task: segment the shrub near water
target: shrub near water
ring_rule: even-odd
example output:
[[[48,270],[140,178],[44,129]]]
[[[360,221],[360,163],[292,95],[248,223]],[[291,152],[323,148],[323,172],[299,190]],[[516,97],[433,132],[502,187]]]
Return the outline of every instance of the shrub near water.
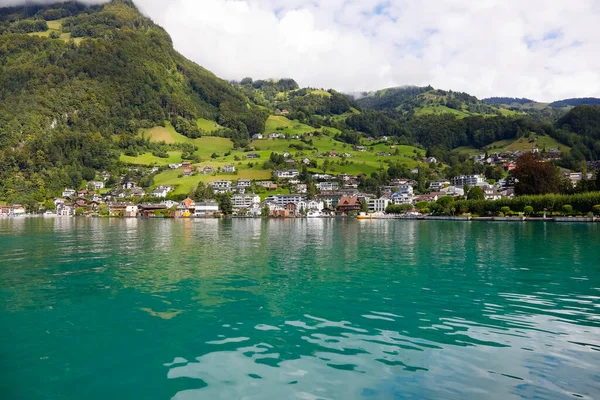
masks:
[[[523,212],[527,214],[533,213],[533,210],[541,211],[545,209],[549,211],[564,212],[563,206],[567,205],[572,207],[570,213],[586,214],[592,212],[600,215],[600,192],[591,192],[586,193],[567,195],[553,194],[522,196],[491,201],[485,200],[452,200],[448,205],[449,199],[444,197],[443,204],[437,203],[422,204],[420,208],[427,207],[435,212],[443,214],[447,210],[453,209],[460,210],[461,213],[468,213],[479,215],[497,214],[500,212],[507,213],[502,208],[507,207],[509,212]]]

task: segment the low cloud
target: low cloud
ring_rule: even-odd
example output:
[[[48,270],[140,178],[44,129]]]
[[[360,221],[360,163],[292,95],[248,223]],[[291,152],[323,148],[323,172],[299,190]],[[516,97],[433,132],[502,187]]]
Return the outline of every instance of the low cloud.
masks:
[[[434,87],[468,92],[479,97],[496,96],[529,97],[543,102],[569,97],[600,96],[600,37],[597,26],[600,19],[600,2],[593,0],[570,1],[566,0],[432,0],[425,3],[419,0],[330,0],[319,2],[309,0],[133,0],[139,8],[171,34],[176,48],[189,58],[226,79],[292,77],[304,86],[332,88],[348,92],[360,92],[393,86],[430,84]],[[16,2],[0,0],[0,4]]]
[[[65,2],[69,0],[62,0],[64,1],[56,0],[0,0],[0,7],[4,7],[19,6],[31,4],[51,4]],[[77,0],[77,2],[84,4],[93,5],[107,3],[111,0]]]

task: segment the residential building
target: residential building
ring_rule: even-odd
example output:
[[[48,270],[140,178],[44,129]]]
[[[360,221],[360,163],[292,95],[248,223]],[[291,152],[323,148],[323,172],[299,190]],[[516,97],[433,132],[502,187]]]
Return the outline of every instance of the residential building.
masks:
[[[241,179],[240,178],[237,182],[237,186],[240,188],[249,188],[251,185],[251,180]]]
[[[339,190],[339,184],[336,182],[320,182],[315,185],[318,190],[323,191],[335,191]]]
[[[342,196],[337,205],[338,211],[345,213],[356,211],[360,211],[361,207],[360,201],[358,196],[352,196],[350,197],[346,196]]]
[[[218,203],[215,201],[203,201],[201,202],[196,202],[194,215],[199,216],[208,216],[217,214],[220,212]]]
[[[211,182],[212,187],[214,192],[217,193],[226,193],[232,190],[231,189],[232,182],[227,180],[219,180],[221,181],[217,181]]]
[[[485,179],[479,174],[473,175],[463,175],[452,178],[452,183],[453,185],[461,188],[465,185],[474,186],[480,186],[485,183]]]
[[[261,134],[254,134],[251,139],[252,140],[259,140],[263,139],[263,135]]]
[[[227,165],[222,168],[222,172],[227,173],[234,173],[235,171],[235,166],[233,165]]]
[[[167,194],[173,191],[173,187],[169,186],[158,186],[152,193],[152,197],[166,198]]]
[[[104,188],[105,186],[104,182],[98,181],[90,181],[89,183],[88,181],[87,187],[92,189],[93,190],[99,190]]]
[[[299,194],[283,194],[279,195],[274,195],[268,196],[265,200],[265,202],[275,203],[283,207],[287,204],[290,203],[298,204],[303,201],[306,201],[306,196]]]
[[[451,182],[447,181],[436,181],[430,183],[429,188],[432,191],[441,191],[442,188],[451,184]]]
[[[76,192],[74,189],[68,189],[68,188],[64,190],[63,191],[61,195],[63,197],[65,197],[70,198],[75,196]]]
[[[202,170],[202,174],[206,175],[208,174],[212,174],[216,171],[215,170],[213,167],[209,166],[205,166]]]
[[[306,185],[308,184],[302,184],[300,183],[296,185],[296,192],[299,193],[307,193],[308,186]]]
[[[253,194],[236,194],[231,197],[233,209],[250,208],[253,203],[260,203],[260,196]]]
[[[191,176],[193,172],[191,168],[184,168],[183,171],[183,175],[184,177],[188,177]]]
[[[385,196],[383,196],[379,198],[367,198],[367,203],[369,210],[369,211],[378,212],[384,212],[390,203],[391,202],[389,198]]]
[[[260,158],[260,155],[256,153],[249,153],[245,156],[249,159],[256,159]]]
[[[279,138],[284,137],[284,134],[276,132],[272,132],[274,133],[270,133],[268,136],[269,139],[275,139]]]
[[[293,170],[277,170],[273,171],[273,176],[278,178],[281,179],[292,179],[298,177],[301,173],[297,170],[291,169]]]

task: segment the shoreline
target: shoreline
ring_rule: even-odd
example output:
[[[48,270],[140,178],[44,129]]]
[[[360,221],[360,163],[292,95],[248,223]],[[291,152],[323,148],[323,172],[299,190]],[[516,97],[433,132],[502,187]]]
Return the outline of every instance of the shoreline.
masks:
[[[355,219],[359,221],[392,220],[444,221],[451,221],[468,222],[472,221],[489,222],[503,222],[512,223],[535,222],[579,223],[600,223],[600,217],[571,217],[557,216],[542,218],[544,217],[500,217],[496,216],[484,217],[460,216],[400,216],[390,215],[366,216],[359,218],[352,216],[307,217],[303,216],[297,217],[264,217],[242,216],[225,216],[221,217],[207,216],[173,217],[154,216],[148,217],[94,216],[95,215],[83,216],[37,215],[27,214],[22,215],[1,215],[0,219],[29,218],[91,218],[114,219],[171,219],[175,220],[216,219],[272,219],[276,220],[299,219],[307,219],[305,220],[318,219],[328,220],[335,219]]]

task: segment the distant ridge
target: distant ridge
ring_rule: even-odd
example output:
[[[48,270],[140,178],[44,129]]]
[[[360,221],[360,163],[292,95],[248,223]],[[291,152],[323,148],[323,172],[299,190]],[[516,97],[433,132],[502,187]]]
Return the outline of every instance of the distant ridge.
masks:
[[[586,98],[574,98],[561,100],[553,102],[549,104],[550,107],[559,108],[568,107],[570,106],[575,107],[581,105],[600,105],[600,98],[595,98],[590,97]]]
[[[498,97],[489,97],[491,98],[486,98],[482,99],[483,102],[489,104],[499,105],[504,104],[518,104],[522,105],[525,104],[532,103],[535,101],[527,98]]]

